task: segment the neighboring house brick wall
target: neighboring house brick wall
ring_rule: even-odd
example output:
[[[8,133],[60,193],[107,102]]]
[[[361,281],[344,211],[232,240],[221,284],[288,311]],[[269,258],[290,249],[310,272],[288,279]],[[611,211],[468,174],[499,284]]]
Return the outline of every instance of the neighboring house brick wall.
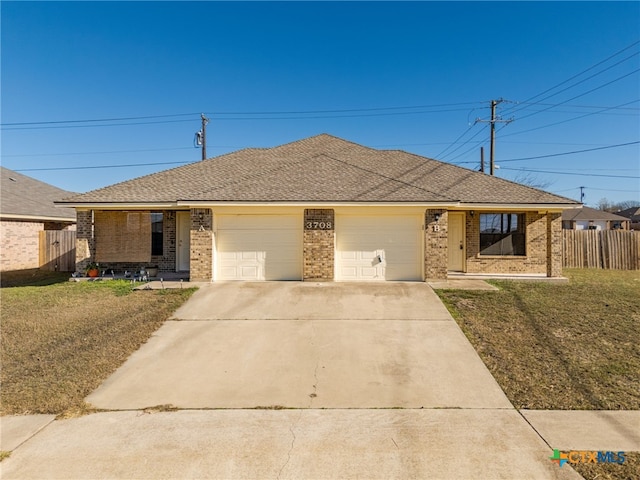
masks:
[[[335,247],[334,243],[335,221],[334,209],[305,209],[304,215],[303,248],[303,280],[308,280],[325,281],[334,279],[334,268],[335,262],[334,255]],[[320,224],[323,224],[324,229],[320,229]],[[327,228],[330,224],[331,228]]]
[[[519,274],[523,273],[540,274],[548,274],[547,269],[548,246],[551,241],[548,236],[548,228],[560,235],[556,230],[561,228],[561,218],[554,215],[552,226],[548,227],[547,222],[547,214],[540,214],[536,212],[528,212],[524,214],[526,227],[526,256],[479,256],[480,239],[479,224],[479,212],[472,216],[468,211],[466,217],[466,236],[467,248],[466,269],[467,273],[484,273]],[[558,260],[561,262],[561,255]]]
[[[35,268],[39,268],[39,232],[44,230],[44,223],[40,222],[31,222],[2,220],[0,228],[1,235],[0,244],[2,254],[0,258],[0,271],[18,270]]]
[[[213,213],[211,209],[201,208],[191,209],[190,255],[190,281],[211,281],[213,278],[213,244],[214,240],[213,233]]]
[[[425,272],[426,280],[441,279],[447,279],[448,255],[448,214],[446,210],[442,209],[428,209],[425,213]],[[436,221],[436,215],[441,217]]]

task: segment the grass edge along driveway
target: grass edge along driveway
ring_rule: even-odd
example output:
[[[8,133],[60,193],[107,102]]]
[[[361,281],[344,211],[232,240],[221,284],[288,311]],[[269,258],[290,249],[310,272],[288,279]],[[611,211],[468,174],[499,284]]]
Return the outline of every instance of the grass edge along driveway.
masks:
[[[0,413],[4,415],[42,413],[70,416],[83,413],[86,409],[84,398],[96,388],[151,336],[174,311],[188,299],[195,289],[140,291],[133,292],[131,282],[114,280],[98,282],[68,282],[68,275],[36,271],[25,277],[24,272],[16,272],[17,280],[10,274],[2,274],[3,287],[0,291],[2,303],[1,315],[2,339],[0,352],[1,372]]]
[[[570,281],[568,285],[490,280],[500,291],[436,290],[438,294],[512,403],[519,409],[551,409],[640,410],[640,272],[607,270],[564,270]],[[640,477],[640,452],[627,452],[625,464],[577,464],[571,466],[587,480],[628,480]]]

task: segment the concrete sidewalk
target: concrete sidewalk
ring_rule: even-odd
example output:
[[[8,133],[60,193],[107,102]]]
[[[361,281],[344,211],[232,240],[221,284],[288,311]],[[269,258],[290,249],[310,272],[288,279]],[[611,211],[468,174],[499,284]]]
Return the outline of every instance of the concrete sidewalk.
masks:
[[[579,475],[567,466],[560,468],[548,459],[553,453],[514,410],[234,410],[165,412],[150,414],[139,411],[99,413],[76,419],[56,421],[0,464],[2,479],[49,478],[75,478],[151,479],[166,478],[196,479],[203,478],[232,479],[398,479],[421,478],[446,479],[581,479]]]

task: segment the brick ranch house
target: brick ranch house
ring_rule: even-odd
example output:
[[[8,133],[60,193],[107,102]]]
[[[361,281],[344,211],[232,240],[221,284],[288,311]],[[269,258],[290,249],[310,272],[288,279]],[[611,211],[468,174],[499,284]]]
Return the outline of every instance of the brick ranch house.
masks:
[[[251,148],[138,178],[66,199],[58,204],[77,209],[77,267],[80,272],[91,259],[117,271],[157,265],[163,272],[184,272],[193,281],[264,280],[344,281],[421,281],[447,278],[449,271],[476,274],[536,274],[551,277],[561,276],[562,210],[579,206],[577,202],[513,182],[405,152],[373,149],[325,134],[270,148]]]
[[[41,267],[40,258],[40,232],[52,230],[75,230],[76,212],[71,208],[57,208],[53,202],[73,194],[73,193],[0,166],[0,271],[7,271],[37,268]]]

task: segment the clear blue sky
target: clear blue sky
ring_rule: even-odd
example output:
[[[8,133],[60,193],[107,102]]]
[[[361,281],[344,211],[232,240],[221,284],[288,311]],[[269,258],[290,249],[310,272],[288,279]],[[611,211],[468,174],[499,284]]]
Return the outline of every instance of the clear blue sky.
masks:
[[[551,182],[545,189],[579,200],[579,186],[585,186],[585,203],[594,206],[602,196],[614,201],[640,200],[640,144],[636,144],[575,154],[516,160],[640,141],[640,2],[392,2],[317,3],[117,2],[1,2],[2,39],[2,165],[71,191],[82,192],[200,159],[200,150],[193,148],[193,135],[200,127],[200,111],[208,115],[208,157],[247,147],[269,147],[325,132],[375,148],[395,148],[477,169],[481,145],[488,160],[489,124],[474,121],[490,119],[489,101],[502,98],[497,114],[514,122],[497,125],[496,174],[509,180],[527,174],[538,182]],[[119,119],[134,117],[156,118],[39,124],[35,122]],[[164,165],[122,166],[155,163]]]

